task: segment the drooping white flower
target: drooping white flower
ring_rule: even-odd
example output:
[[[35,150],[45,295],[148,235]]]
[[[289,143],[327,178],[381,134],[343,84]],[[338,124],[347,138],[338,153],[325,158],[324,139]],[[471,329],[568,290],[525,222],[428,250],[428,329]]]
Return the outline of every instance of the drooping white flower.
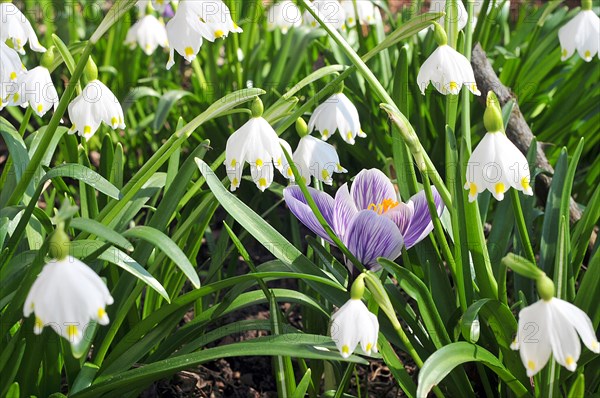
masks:
[[[146,11],[149,6],[160,14],[164,12],[165,8],[169,2],[168,0],[139,0],[136,4],[139,11],[140,15],[146,15]]]
[[[533,192],[530,184],[530,172],[527,159],[502,131],[487,133],[472,153],[467,166],[465,189],[469,189],[469,201],[472,202],[476,199],[478,194],[488,189],[498,201],[503,200],[505,192],[511,187],[531,196]]]
[[[293,161],[306,184],[310,183],[311,175],[326,184],[331,185],[333,181],[332,176],[334,172],[341,173],[348,172],[341,165],[335,148],[331,145],[317,138],[307,135],[300,139],[297,149],[293,154]],[[293,179],[293,174],[289,179]]]
[[[346,358],[352,354],[359,343],[363,351],[369,356],[372,352],[377,352],[377,342],[379,327],[378,318],[369,311],[361,299],[349,299],[331,318],[330,334],[342,356]]]
[[[229,137],[226,146],[226,157],[225,164],[228,176],[231,182],[230,190],[234,191],[239,187],[245,162],[250,164],[251,175],[258,188],[263,191],[269,187],[274,179],[274,167],[287,177],[284,173],[284,155],[281,147],[280,140],[275,131],[263,117],[253,117]],[[286,142],[286,149],[291,152]]]
[[[290,0],[283,0],[272,5],[269,9],[267,15],[267,26],[270,31],[272,31],[279,28],[283,34],[286,34],[290,28],[301,26],[302,20],[302,14],[299,8]]]
[[[45,52],[46,50],[39,42],[35,32],[31,24],[19,9],[13,3],[0,3],[0,41],[3,42],[10,39],[13,43],[13,47],[21,54],[25,54],[24,46],[28,41],[31,50],[39,52]]]
[[[358,13],[358,19],[355,12],[353,0],[341,0],[341,4],[345,12],[346,19],[346,23],[348,27],[352,27],[356,25],[357,19],[361,25],[373,25],[376,21],[376,17],[375,13],[378,11],[374,3],[370,0],[360,0],[356,1],[356,6]]]
[[[464,84],[474,95],[481,95],[476,83],[472,66],[465,56],[461,54],[448,45],[444,44],[439,46],[422,65],[417,76],[417,82],[421,90],[423,95],[430,82],[442,94],[446,95],[450,94],[457,95]]]
[[[95,133],[102,122],[114,129],[118,128],[125,129],[123,110],[117,98],[108,87],[98,80],[92,80],[86,85],[81,94],[74,99],[68,106],[68,112],[72,125],[68,132],[73,135],[77,132],[82,136],[89,140]]]
[[[326,141],[338,130],[343,139],[352,146],[355,142],[355,137],[367,137],[361,128],[358,112],[356,108],[344,94],[340,92],[335,94],[330,97],[322,104],[317,107],[309,120],[308,129],[309,133],[316,129],[321,133],[322,139]]]
[[[333,29],[342,29],[345,24],[346,14],[344,9],[338,0],[314,0],[309,6],[319,17],[322,21]],[[306,25],[315,28],[320,25],[309,11],[305,11],[303,15],[303,20]]]
[[[233,21],[228,7],[220,0],[181,0],[178,9],[174,16],[167,24],[166,28],[169,45],[171,49],[169,59],[166,67],[169,69],[174,65],[174,51],[176,51],[189,62],[195,58],[202,44],[203,38],[213,42],[215,39],[227,37],[230,32],[242,33],[242,29]]]
[[[576,368],[581,351],[580,338],[587,347],[594,353],[600,353],[600,345],[595,335],[594,328],[590,319],[586,313],[574,305],[558,298],[552,298],[548,300],[541,300],[521,310],[519,316],[517,336],[510,348],[519,350],[522,361],[527,371],[527,375],[531,377],[538,373],[547,363],[551,354],[558,363],[573,372]]]
[[[15,92],[9,96],[10,105],[19,105],[23,107],[31,106],[34,112],[40,117],[44,116],[47,111],[53,107],[56,110],[59,100],[58,94],[51,78],[49,70],[43,66],[39,66],[19,75],[15,87]]]
[[[125,43],[133,48],[138,44],[147,56],[151,55],[159,45],[164,48],[168,46],[167,32],[164,24],[151,14],[148,14],[131,26],[127,33]]]
[[[221,0],[181,0],[177,13],[183,13],[191,27],[202,35],[207,40],[212,42],[217,39],[227,37],[230,32],[240,33],[243,30],[232,20],[230,11],[226,4]]]
[[[458,29],[461,30],[466,26],[468,19],[468,14],[462,0],[456,0],[457,7],[458,7],[455,14],[458,19]],[[446,5],[446,0],[431,0],[430,5],[429,11],[437,13],[442,12],[447,14]],[[441,26],[445,26],[445,17],[443,16],[437,21]]]
[[[61,260],[52,260],[46,264],[31,287],[24,304],[23,313],[26,318],[35,312],[35,319],[34,334],[40,334],[45,326],[50,326],[57,333],[76,345],[81,341],[86,327],[91,321],[95,321],[102,325],[108,324],[109,320],[104,307],[113,303],[113,299],[101,278],[90,268],[78,259],[69,256]]]
[[[21,61],[17,52],[11,48],[2,41],[0,41],[0,111],[9,103],[8,96],[15,91],[18,77],[22,74],[26,72],[26,70]]]
[[[590,9],[581,11],[571,20],[559,29],[558,35],[562,50],[561,57],[562,61],[568,60],[576,50],[580,57],[589,63],[596,54],[600,59],[600,18]]]

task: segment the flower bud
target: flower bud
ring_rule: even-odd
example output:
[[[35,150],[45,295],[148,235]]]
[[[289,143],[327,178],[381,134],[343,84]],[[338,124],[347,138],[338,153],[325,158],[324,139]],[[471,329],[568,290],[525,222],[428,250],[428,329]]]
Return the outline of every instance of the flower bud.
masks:
[[[447,45],[448,41],[446,32],[440,24],[436,22],[433,22],[434,30],[434,38],[439,47],[440,46]]]
[[[264,107],[262,102],[259,97],[256,97],[253,101],[250,108],[251,108],[252,117],[255,118],[261,117],[264,111]]]
[[[295,125],[296,130],[300,138],[304,137],[309,134],[308,133],[308,128],[306,123],[303,118],[299,117],[301,118],[297,118]]]
[[[360,274],[357,278],[353,283],[351,287],[351,298],[356,300],[360,300],[363,297],[365,289],[365,281],[364,283],[365,274]]]
[[[49,250],[49,254],[51,258],[59,260],[66,258],[69,252],[70,240],[68,236],[64,230],[64,224],[60,223],[50,238]]]
[[[581,2],[581,6],[583,10],[591,10],[592,8],[592,0],[582,0]]]
[[[54,46],[52,46],[42,55],[40,65],[47,69],[51,69],[52,66],[54,61]]]
[[[484,126],[488,132],[504,132],[504,125],[501,108],[498,99],[494,93],[490,91],[487,98],[487,106],[486,110],[484,114]]]
[[[542,274],[536,281],[536,285],[538,292],[539,296],[545,301],[549,301],[554,297],[555,289],[553,281],[545,274]]]
[[[98,78],[98,69],[92,57],[90,56],[86,64],[84,72],[87,79],[89,81],[97,80]]]

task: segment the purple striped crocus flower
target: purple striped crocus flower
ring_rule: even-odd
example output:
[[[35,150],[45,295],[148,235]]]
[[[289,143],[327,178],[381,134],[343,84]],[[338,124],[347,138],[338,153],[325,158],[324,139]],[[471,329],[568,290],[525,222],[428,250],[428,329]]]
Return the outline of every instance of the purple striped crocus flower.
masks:
[[[433,229],[432,223],[424,191],[417,193],[406,203],[397,200],[397,195],[391,182],[380,169],[361,170],[348,190],[348,184],[341,185],[333,198],[328,194],[309,187],[309,191],[327,222],[353,255],[366,267],[372,269],[378,267],[377,258],[381,257],[394,260],[401,254],[402,247],[410,248],[426,237]],[[314,233],[333,244],[329,237],[310,208],[298,186],[289,186],[283,192],[285,201],[293,214]],[[439,216],[445,207],[436,189],[432,186],[435,205]]]

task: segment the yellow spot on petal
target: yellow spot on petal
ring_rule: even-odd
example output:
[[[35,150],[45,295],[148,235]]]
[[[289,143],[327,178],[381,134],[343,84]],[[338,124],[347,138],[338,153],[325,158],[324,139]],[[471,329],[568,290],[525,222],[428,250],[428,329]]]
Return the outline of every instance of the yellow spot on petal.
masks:
[[[219,38],[223,37],[224,33],[223,30],[219,30],[221,29],[214,31],[215,38]]]
[[[342,165],[338,163],[336,166],[337,170],[340,172],[344,171],[343,170],[343,167],[341,166]]]
[[[527,364],[527,368],[531,370],[532,371],[534,371],[536,368],[535,362],[533,360],[529,360]]]
[[[13,100],[16,102],[19,100],[20,96],[18,93],[15,93],[13,97]]]
[[[323,130],[322,134],[323,138],[327,138],[329,135],[329,131],[330,130],[327,129]]]
[[[567,57],[568,53],[567,49],[565,47],[562,51],[562,57],[565,58]]]
[[[292,171],[291,167],[288,167],[287,171],[287,175],[290,177],[294,176],[293,175],[293,169]]]
[[[112,117],[111,120],[111,125],[115,125],[118,124],[118,118],[116,117]]]
[[[278,167],[281,167],[282,165],[282,159],[281,157],[277,159],[277,163],[276,161]]]
[[[67,334],[70,340],[74,339],[78,334],[78,331],[77,326],[73,325],[68,325],[67,328]]]
[[[266,188],[267,186],[267,180],[264,178],[260,178],[259,181],[259,186],[262,188]]]
[[[346,136],[348,141],[349,141],[353,140],[352,133],[350,130],[347,134],[347,136]]]
[[[458,90],[458,86],[457,82],[453,81],[451,81],[449,85],[450,89],[450,91],[456,91]]]
[[[34,327],[39,331],[41,331],[43,329],[44,325],[42,320],[38,317],[35,318],[35,323]]]
[[[264,163],[263,163],[262,159],[257,159],[255,163],[257,168],[263,167]]]
[[[372,347],[373,347],[372,343],[368,343],[366,347],[366,350],[367,352],[371,351]]]
[[[354,18],[350,17],[348,19],[349,24],[352,24],[354,22]]]
[[[38,104],[36,110],[37,108],[37,112],[40,113],[43,111],[43,106],[42,104]]]
[[[348,345],[343,345],[342,349],[342,353],[348,355],[350,354],[350,350]]]
[[[477,187],[475,183],[471,182],[469,185],[469,194],[472,198],[473,197],[477,195]]]
[[[311,24],[312,27],[316,27],[317,24],[316,21],[312,21]]]
[[[188,46],[184,49],[185,55],[189,57],[190,56],[194,54],[194,52],[192,48]]]
[[[497,195],[503,194],[505,191],[505,185],[502,183],[500,182],[495,185],[495,190]]]
[[[233,187],[235,187],[239,186],[239,180],[236,178],[234,178],[232,182]]]
[[[16,72],[12,71],[14,72],[11,72],[10,77],[11,80],[15,80],[17,77],[17,76]]]
[[[91,126],[87,125],[84,128],[84,135],[92,134],[91,133]]]
[[[106,316],[106,312],[104,308],[98,308],[97,313],[97,317],[99,320],[105,317]]]
[[[234,28],[234,30],[238,30],[240,28],[238,24],[234,22],[233,24]]]
[[[232,159],[231,163],[231,167],[234,168],[236,167],[237,162],[235,158],[233,159]]]
[[[565,361],[567,365],[567,366],[571,366],[571,365],[575,364],[575,361],[573,357],[571,356],[567,356],[565,360]]]
[[[521,181],[521,185],[525,191],[527,191],[531,189],[530,183],[528,178],[527,177],[523,177]]]
[[[596,351],[600,350],[600,345],[598,341],[594,341],[593,343],[592,341],[591,348],[592,346],[592,351],[596,352]]]
[[[584,55],[586,59],[592,58],[591,57],[591,52],[588,50],[586,50]]]
[[[330,178],[329,172],[325,169],[323,169],[321,175],[322,175],[322,179],[326,181],[327,180]]]

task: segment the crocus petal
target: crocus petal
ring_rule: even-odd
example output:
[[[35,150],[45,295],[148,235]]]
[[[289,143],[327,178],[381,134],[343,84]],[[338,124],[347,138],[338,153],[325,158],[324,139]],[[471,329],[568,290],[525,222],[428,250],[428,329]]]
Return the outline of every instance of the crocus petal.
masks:
[[[369,170],[362,170],[356,177],[351,187],[350,193],[358,210],[368,209],[370,204],[380,204],[386,199],[396,200],[397,196],[394,188],[388,177],[384,173],[377,169],[371,169]]]
[[[376,212],[369,210],[362,210],[354,217],[348,227],[344,241],[350,252],[365,266],[371,268],[378,268],[377,258],[381,257],[393,260],[397,258],[401,253],[403,245],[403,237],[395,223],[387,217],[378,215]]]
[[[352,219],[358,212],[349,192],[347,183],[345,183],[337,190],[335,197],[332,220],[333,224],[332,226],[337,235],[343,240],[348,226],[348,225]]]
[[[423,190],[412,197],[409,202],[413,204],[413,216],[410,220],[410,224],[406,230],[402,231],[406,248],[410,248],[425,238],[433,229],[433,225],[430,214],[426,197]],[[432,186],[432,190],[434,201],[438,216],[441,216],[444,209],[443,201],[436,188]]]
[[[290,210],[301,222],[313,232],[331,243],[333,243],[319,222],[307,203],[305,198],[299,186],[290,186],[283,190],[284,199]],[[329,225],[332,225],[334,201],[332,197],[325,193],[309,187],[307,187],[310,194],[315,201],[317,207]]]

